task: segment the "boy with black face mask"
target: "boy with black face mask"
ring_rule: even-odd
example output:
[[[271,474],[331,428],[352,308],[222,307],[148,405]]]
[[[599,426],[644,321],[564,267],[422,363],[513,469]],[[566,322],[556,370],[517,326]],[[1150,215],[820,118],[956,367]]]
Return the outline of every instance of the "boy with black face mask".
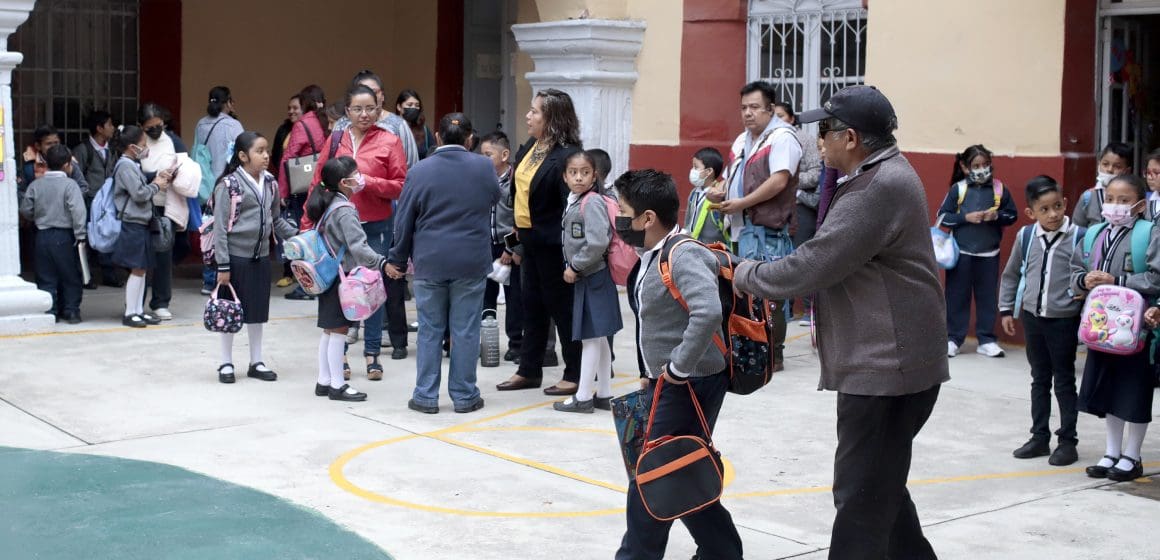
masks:
[[[670,249],[671,279],[687,302],[687,310],[673,297],[659,275],[659,255],[680,231],[678,220],[680,201],[673,178],[664,173],[650,169],[626,172],[616,181],[621,212],[616,221],[616,231],[626,243],[638,247],[643,257],[628,279],[629,302],[636,318],[637,355],[644,389],[655,388],[655,383],[662,383],[660,394],[654,405],[650,440],[664,436],[693,435],[705,437],[691,399],[694,393],[703,411],[709,430],[713,429],[729,384],[724,355],[713,346],[713,335],[721,333],[722,309],[718,293],[717,260],[710,250],[696,243],[683,243]],[[627,493],[627,530],[615,558],[619,560],[663,557],[672,521],[658,521],[648,513],[633,480]],[[698,546],[698,557],[730,560],[742,558],[742,542],[728,511],[718,502],[682,519]]]

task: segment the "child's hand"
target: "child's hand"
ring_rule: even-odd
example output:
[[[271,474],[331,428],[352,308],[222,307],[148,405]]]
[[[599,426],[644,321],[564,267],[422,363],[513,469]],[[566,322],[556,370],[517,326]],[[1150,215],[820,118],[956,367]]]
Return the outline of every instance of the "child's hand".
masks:
[[[226,285],[230,283],[231,277],[231,272],[217,272],[217,285]]]
[[[987,222],[991,221],[995,221],[998,219],[998,215],[997,211],[993,210],[989,210],[984,213],[983,220]]]
[[[1114,284],[1114,278],[1107,272],[1097,270],[1097,271],[1088,272],[1084,278],[1085,287],[1089,290],[1093,289],[1098,286],[1108,284]]]
[[[1144,315],[1144,322],[1151,328],[1157,328],[1160,324],[1160,307],[1152,307],[1147,309]]]
[[[36,161],[38,156],[38,153],[34,147],[30,146],[23,152],[23,158],[25,162]]]
[[[1016,334],[1015,327],[1015,319],[1011,316],[1003,316],[1001,320],[1001,325],[1004,332],[1006,334],[1009,336],[1013,336]]]
[[[978,224],[982,223],[984,218],[985,212],[970,212],[965,215],[964,218],[968,223]]]
[[[563,277],[564,281],[569,284],[574,284],[577,280],[577,275],[575,271],[571,267],[567,267],[564,272]]]

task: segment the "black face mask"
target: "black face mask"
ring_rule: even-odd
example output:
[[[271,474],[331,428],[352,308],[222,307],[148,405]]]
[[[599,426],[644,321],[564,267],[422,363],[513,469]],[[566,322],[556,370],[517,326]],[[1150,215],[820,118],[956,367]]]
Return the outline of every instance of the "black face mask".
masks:
[[[615,220],[615,226],[616,232],[624,242],[631,246],[639,248],[643,248],[645,244],[645,232],[642,230],[636,230],[632,228],[632,223],[635,218],[623,216],[617,216]]]
[[[145,129],[145,133],[147,134],[150,139],[156,140],[160,139],[164,131],[164,128],[161,124],[156,126]]]
[[[419,120],[421,109],[419,108],[409,107],[411,108],[404,108],[402,112],[403,117],[408,123],[415,124]]]

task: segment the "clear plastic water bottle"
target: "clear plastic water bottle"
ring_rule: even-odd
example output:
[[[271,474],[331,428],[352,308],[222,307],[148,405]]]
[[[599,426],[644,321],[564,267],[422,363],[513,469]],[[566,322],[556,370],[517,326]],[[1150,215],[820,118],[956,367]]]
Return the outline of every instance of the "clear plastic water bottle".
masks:
[[[484,310],[480,331],[480,364],[484,367],[498,367],[501,361],[499,326],[496,309]]]

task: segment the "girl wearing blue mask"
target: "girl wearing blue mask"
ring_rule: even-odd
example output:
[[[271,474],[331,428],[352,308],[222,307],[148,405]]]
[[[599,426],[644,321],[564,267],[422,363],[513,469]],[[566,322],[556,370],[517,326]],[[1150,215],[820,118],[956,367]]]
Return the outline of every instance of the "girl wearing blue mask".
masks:
[[[957,155],[953,169],[950,189],[939,211],[942,225],[951,228],[960,250],[960,257],[955,267],[946,271],[946,292],[948,340],[948,357],[956,356],[966,337],[971,316],[971,302],[975,303],[977,352],[988,357],[1003,357],[1004,353],[997,343],[995,328],[998,307],[999,257],[1003,228],[1013,224],[1017,218],[1017,209],[1008,190],[993,176],[992,153],[981,145],[973,145]]]

